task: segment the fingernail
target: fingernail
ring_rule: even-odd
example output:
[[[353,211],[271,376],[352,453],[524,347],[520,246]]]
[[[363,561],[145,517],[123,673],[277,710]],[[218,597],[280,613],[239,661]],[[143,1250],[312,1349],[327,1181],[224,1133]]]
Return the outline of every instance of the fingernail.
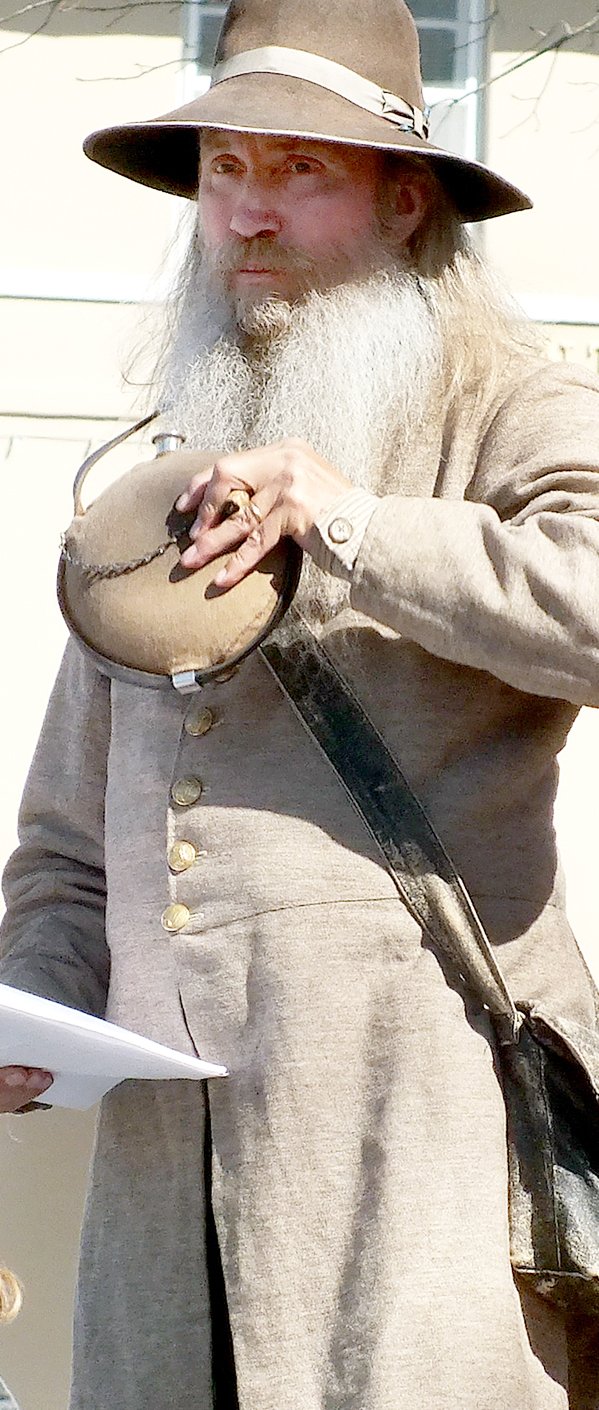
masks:
[[[219,570],[219,571],[215,576],[213,580],[213,585],[219,586],[225,582],[227,577],[227,569],[226,567]]]
[[[41,1091],[46,1089],[51,1083],[53,1079],[46,1074],[32,1073],[27,1079],[25,1085],[27,1088]]]
[[[9,1087],[24,1085],[24,1073],[22,1069],[17,1070],[9,1073],[4,1077],[4,1084]]]
[[[190,497],[189,493],[186,491],[180,495],[176,501],[175,506],[180,511],[185,509],[189,501]]]

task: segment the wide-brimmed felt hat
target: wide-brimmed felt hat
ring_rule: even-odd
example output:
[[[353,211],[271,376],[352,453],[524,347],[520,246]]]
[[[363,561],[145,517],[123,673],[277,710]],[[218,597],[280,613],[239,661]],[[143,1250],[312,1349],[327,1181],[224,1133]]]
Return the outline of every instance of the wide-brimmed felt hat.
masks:
[[[418,32],[405,0],[361,0],[360,6],[341,0],[232,0],[224,19],[209,90],[186,105],[153,120],[112,127],[92,133],[84,143],[84,151],[94,161],[140,183],[189,198],[197,195],[200,131],[205,128],[328,141],[423,157],[429,160],[463,220],[476,221],[529,208],[532,203],[524,193],[482,164],[451,153],[429,141],[422,89]]]

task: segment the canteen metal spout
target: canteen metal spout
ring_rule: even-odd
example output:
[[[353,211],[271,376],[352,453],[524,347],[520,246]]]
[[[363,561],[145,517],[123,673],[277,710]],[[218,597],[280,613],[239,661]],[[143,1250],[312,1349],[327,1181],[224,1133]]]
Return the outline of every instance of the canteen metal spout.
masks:
[[[178,451],[184,443],[186,438],[183,434],[166,429],[157,433],[152,439],[152,443],[156,448],[156,457],[174,451]]]

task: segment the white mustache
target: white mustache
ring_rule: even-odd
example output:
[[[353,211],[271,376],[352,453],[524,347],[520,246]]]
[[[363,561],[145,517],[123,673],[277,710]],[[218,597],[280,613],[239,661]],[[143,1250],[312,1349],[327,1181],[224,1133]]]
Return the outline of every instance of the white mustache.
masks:
[[[255,238],[241,242],[237,241],[222,246],[208,257],[211,269],[223,279],[248,267],[264,267],[277,272],[295,272],[311,276],[318,270],[318,261],[295,247],[281,245],[274,239]]]

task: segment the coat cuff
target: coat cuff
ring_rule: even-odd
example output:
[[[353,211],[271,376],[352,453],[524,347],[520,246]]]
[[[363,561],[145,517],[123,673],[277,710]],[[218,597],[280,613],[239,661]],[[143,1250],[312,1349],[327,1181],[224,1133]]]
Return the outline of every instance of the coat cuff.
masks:
[[[310,533],[307,546],[310,554],[320,568],[336,577],[351,580],[354,566],[368,525],[374,512],[381,502],[377,496],[364,489],[356,488],[346,493],[337,500],[329,510],[316,521]]]

